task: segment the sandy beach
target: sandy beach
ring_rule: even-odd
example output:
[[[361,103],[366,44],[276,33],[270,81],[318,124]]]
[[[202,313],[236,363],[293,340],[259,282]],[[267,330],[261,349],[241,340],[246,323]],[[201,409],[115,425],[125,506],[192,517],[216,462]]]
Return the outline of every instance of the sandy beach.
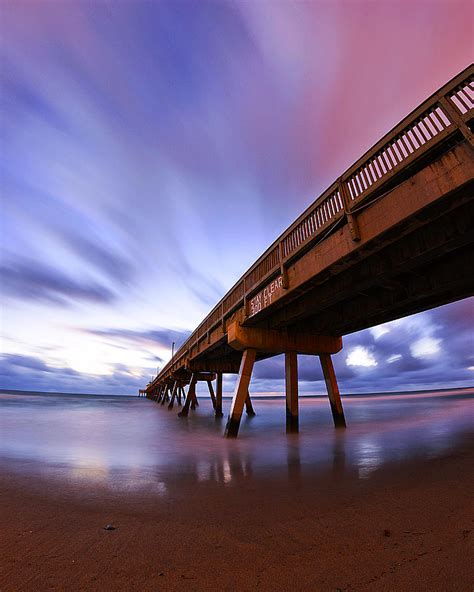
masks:
[[[169,467],[162,471],[143,469],[137,488],[129,470],[116,468],[104,479],[104,467],[90,462],[76,464],[73,471],[66,461],[47,466],[35,460],[2,458],[1,511],[2,518],[0,591],[4,592],[58,590],[213,590],[396,591],[471,591],[474,584],[474,497],[474,434],[465,431],[456,438],[456,445],[432,457],[399,458],[381,464],[366,478],[343,456],[336,456],[319,472],[300,455],[289,454],[283,470],[251,464],[247,448],[240,444],[239,455],[214,464],[215,479],[200,478],[200,466]],[[145,402],[152,415],[164,417],[166,410]],[[116,530],[104,530],[110,523]]]

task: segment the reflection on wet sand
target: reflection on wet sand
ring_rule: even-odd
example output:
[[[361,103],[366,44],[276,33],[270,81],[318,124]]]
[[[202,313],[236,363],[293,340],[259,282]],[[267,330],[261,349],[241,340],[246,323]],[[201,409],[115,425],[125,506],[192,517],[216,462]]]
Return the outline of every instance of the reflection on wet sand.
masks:
[[[369,479],[383,464],[405,462],[415,458],[433,458],[447,453],[471,433],[474,416],[474,388],[455,393],[413,395],[409,397],[359,397],[345,399],[348,430],[333,430],[325,399],[311,398],[301,400],[301,433],[288,435],[284,433],[284,399],[255,400],[257,416],[243,421],[240,441],[229,441],[222,438],[223,420],[216,420],[212,415],[209,402],[203,400],[198,410],[184,420],[146,400],[132,398],[0,395],[1,414],[0,423],[0,464],[7,468],[69,481],[84,485],[93,484],[115,489],[142,490],[162,496],[171,494],[185,482],[188,486],[211,482],[227,487],[237,485],[243,480],[278,473],[296,484],[307,476],[320,475],[335,481],[342,478]]]

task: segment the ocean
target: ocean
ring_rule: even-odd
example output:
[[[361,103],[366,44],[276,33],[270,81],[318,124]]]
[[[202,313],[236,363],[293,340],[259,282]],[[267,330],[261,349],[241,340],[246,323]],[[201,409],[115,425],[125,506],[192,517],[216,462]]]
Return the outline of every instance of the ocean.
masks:
[[[358,479],[370,479],[382,466],[445,456],[468,441],[474,433],[474,388],[444,391],[343,397],[347,426],[345,430],[334,430],[328,400],[324,397],[304,397],[300,399],[300,434],[285,434],[285,401],[281,398],[253,398],[256,417],[243,417],[238,440],[225,440],[222,436],[230,401],[224,398],[224,419],[214,419],[209,399],[200,398],[200,407],[186,418],[177,418],[178,406],[170,410],[144,398],[64,394],[0,393],[0,469],[24,473],[34,482],[35,476],[85,485],[97,485],[116,490],[139,491],[165,496],[172,492],[174,484],[183,479],[189,483],[212,481],[228,488],[247,476],[286,475],[290,478],[319,474],[349,475]]]

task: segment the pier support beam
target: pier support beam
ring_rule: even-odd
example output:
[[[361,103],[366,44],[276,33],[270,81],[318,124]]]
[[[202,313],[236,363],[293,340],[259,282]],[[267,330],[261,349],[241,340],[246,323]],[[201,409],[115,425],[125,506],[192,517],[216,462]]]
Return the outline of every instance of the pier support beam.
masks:
[[[346,426],[342,403],[331,357],[329,354],[320,354],[319,356],[322,368],[327,390],[334,422],[335,428],[345,428]]]
[[[175,380],[173,385],[170,402],[168,406],[168,409],[172,409],[174,405],[174,401],[177,395],[178,387],[178,382],[179,381]]]
[[[215,417],[223,417],[222,406],[222,398],[223,380],[223,376],[221,372],[218,372],[216,379],[216,394]]]
[[[161,401],[161,396],[162,398],[164,386],[161,383],[157,388],[154,395],[153,399],[158,403]]]
[[[298,379],[297,356],[297,352],[287,352],[285,355],[285,371],[286,393],[286,433],[297,433],[299,430],[299,419],[298,396]]]
[[[257,352],[253,349],[246,349],[243,353],[238,377],[227,423],[224,434],[226,438],[235,438],[238,434],[244,404],[248,396],[248,389]]]
[[[189,412],[189,408],[191,404],[196,398],[195,394],[195,390],[197,381],[197,374],[193,372],[190,382],[187,395],[185,401],[184,405],[182,409],[178,414],[179,417],[187,417]]]
[[[161,401],[161,405],[163,406],[169,399],[169,385],[170,384],[166,383],[164,388],[163,395]]]
[[[214,410],[216,409],[216,398],[214,392],[211,379],[206,381],[207,383]]]
[[[247,392],[247,396],[245,402],[246,412],[248,416],[255,416],[256,414],[253,408],[252,402],[251,399],[250,394],[251,393]]]

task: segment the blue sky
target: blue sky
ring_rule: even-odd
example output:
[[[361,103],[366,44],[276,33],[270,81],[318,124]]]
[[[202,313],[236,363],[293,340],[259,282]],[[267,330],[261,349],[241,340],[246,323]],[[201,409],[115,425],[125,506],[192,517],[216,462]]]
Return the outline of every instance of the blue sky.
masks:
[[[169,357],[172,340],[179,344],[242,273],[292,220],[374,142],[426,97],[472,61],[472,8],[469,2],[211,2],[14,2],[2,3],[1,80],[2,91],[1,226],[1,345],[0,388],[135,393]],[[472,299],[346,337],[336,363],[343,391],[362,391],[471,385],[473,381]],[[280,358],[257,365],[254,392],[282,392],[283,369]],[[301,357],[302,391],[322,392],[321,374],[316,360]]]

